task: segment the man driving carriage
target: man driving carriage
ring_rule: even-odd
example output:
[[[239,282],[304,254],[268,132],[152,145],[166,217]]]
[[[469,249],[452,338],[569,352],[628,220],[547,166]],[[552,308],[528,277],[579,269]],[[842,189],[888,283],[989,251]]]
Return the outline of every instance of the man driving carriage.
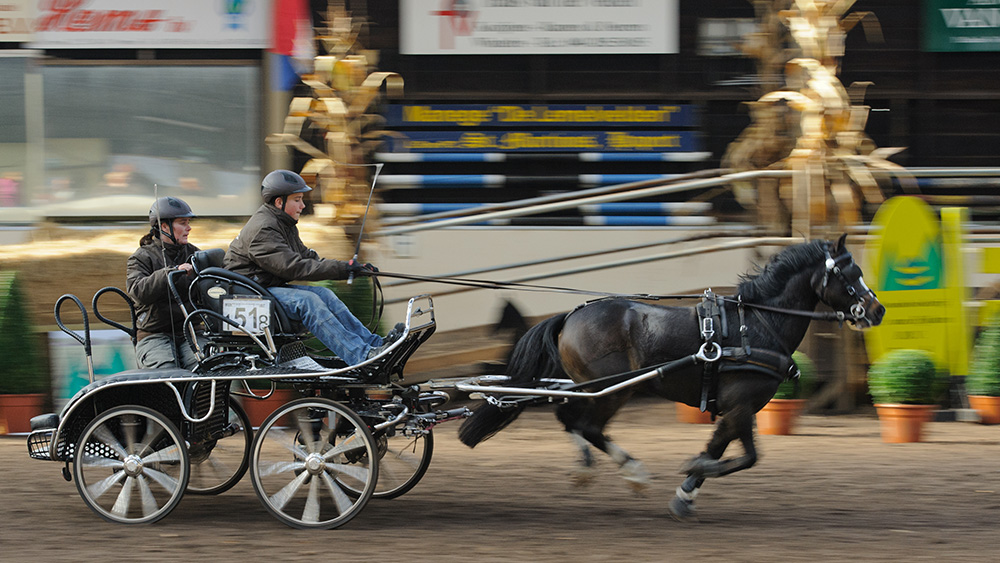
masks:
[[[304,195],[312,190],[300,175],[288,170],[275,170],[264,177],[261,189],[263,202],[230,245],[224,260],[225,268],[248,277],[267,288],[292,320],[299,321],[325,346],[348,364],[358,364],[377,355],[399,337],[402,329],[398,325],[384,339],[367,328],[329,288],[289,284],[294,280],[314,281],[347,279],[351,275],[369,275],[377,270],[369,264],[359,264],[355,259],[347,262],[322,258],[314,250],[307,248],[300,238],[296,224],[306,206]]]
[[[140,366],[144,368],[180,367],[191,370],[198,365],[198,359],[185,341],[181,329],[184,316],[179,304],[170,297],[167,276],[174,271],[185,271],[189,276],[192,272],[191,256],[200,249],[187,241],[191,230],[190,220],[196,216],[189,205],[181,199],[173,197],[161,197],[154,202],[149,211],[150,232],[140,239],[138,248],[127,260],[126,291],[136,303],[136,320],[137,336],[136,355]]]

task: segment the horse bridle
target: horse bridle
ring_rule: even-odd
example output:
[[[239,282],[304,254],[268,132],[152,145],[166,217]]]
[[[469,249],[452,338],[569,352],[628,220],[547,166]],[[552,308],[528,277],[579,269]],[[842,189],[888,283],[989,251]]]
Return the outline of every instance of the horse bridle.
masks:
[[[864,319],[866,312],[863,299],[854,287],[853,282],[849,280],[844,272],[855,264],[850,253],[846,252],[835,258],[831,255],[827,244],[824,248],[825,257],[823,277],[818,295],[823,303],[828,303],[826,296],[831,275],[836,277],[847,289],[848,294],[856,298],[857,302],[851,305],[847,313],[842,311],[822,312],[807,310],[791,309],[747,302],[743,301],[741,295],[734,298],[724,298],[728,302],[736,303],[740,307],[745,307],[788,315],[804,317],[817,320],[836,321],[840,323],[847,321],[855,323]]]
[[[856,322],[864,318],[866,311],[863,298],[854,287],[854,283],[861,279],[860,275],[853,281],[848,279],[844,271],[852,266],[858,270],[851,254],[847,251],[835,258],[830,255],[829,245],[824,245],[825,261],[825,269],[821,285],[820,297],[823,302],[827,303],[826,294],[831,273],[845,286],[848,295],[854,297],[857,301],[849,307],[850,318],[845,313],[842,320]]]

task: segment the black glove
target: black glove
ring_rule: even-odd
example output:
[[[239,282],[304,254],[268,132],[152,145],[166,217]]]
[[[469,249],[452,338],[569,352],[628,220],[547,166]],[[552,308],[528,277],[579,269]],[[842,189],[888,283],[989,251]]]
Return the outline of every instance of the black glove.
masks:
[[[376,267],[369,263],[362,264],[352,258],[347,264],[347,271],[349,275],[357,276],[362,275],[370,275],[379,271]]]

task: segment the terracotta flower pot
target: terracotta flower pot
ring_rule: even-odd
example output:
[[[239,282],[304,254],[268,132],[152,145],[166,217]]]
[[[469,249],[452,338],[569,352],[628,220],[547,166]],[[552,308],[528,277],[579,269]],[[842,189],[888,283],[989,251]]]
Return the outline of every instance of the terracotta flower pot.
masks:
[[[274,393],[266,399],[262,400],[244,397],[241,397],[242,406],[247,414],[252,426],[255,428],[259,427],[269,415],[284,404],[302,396],[296,391],[292,389],[275,389]],[[254,392],[258,394],[265,394],[267,390],[255,390]],[[280,426],[288,423],[286,421],[279,421]]]
[[[936,408],[935,405],[883,404],[875,404],[880,422],[881,433],[883,441],[887,443],[921,442],[924,424],[930,420],[932,411]]]
[[[768,435],[788,435],[792,434],[798,418],[806,403],[806,399],[771,399],[756,415],[758,433]]]
[[[713,423],[710,412],[701,412],[698,407],[693,407],[683,403],[675,403],[678,422],[697,424],[710,424]]]
[[[31,431],[30,424],[30,418],[42,414],[45,403],[46,395],[41,393],[32,393],[30,394],[0,394],[0,434],[9,433],[26,433]]]
[[[983,424],[1000,424],[1000,397],[983,396],[975,395],[969,395],[970,406],[978,412],[980,416],[980,422]]]

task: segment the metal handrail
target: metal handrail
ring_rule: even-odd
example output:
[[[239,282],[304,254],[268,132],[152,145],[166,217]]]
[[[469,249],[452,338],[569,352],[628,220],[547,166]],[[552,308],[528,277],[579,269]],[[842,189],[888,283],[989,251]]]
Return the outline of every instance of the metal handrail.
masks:
[[[580,205],[603,203],[650,197],[691,190],[722,185],[737,181],[743,181],[761,177],[791,177],[795,171],[787,170],[761,170],[726,174],[716,178],[700,179],[671,183],[658,182],[651,187],[641,187],[629,191],[583,197],[565,201],[538,204],[435,221],[429,221],[407,226],[395,226],[375,231],[374,236],[387,236],[484,222],[494,219],[539,214],[579,207]],[[624,184],[619,186],[629,186],[633,184]],[[647,182],[634,184],[649,184]]]

